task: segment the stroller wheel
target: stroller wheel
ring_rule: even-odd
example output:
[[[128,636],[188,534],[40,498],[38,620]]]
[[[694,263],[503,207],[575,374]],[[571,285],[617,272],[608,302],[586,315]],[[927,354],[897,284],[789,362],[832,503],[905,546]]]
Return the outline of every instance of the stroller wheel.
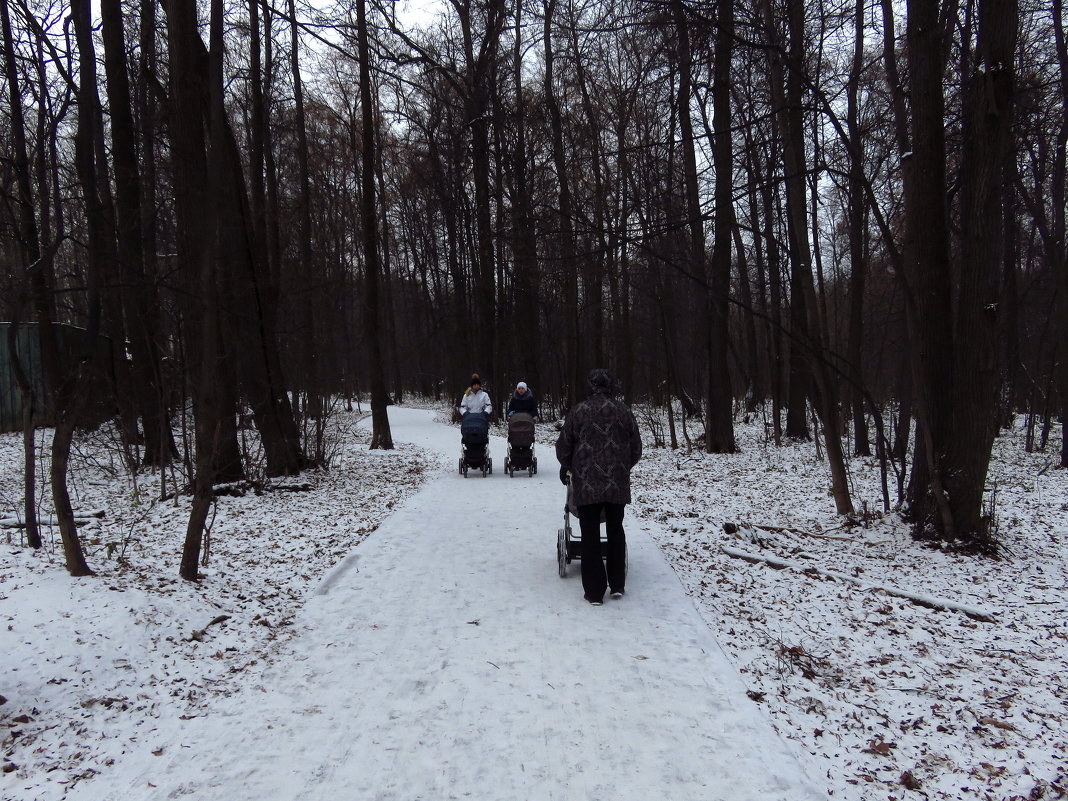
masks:
[[[567,568],[567,564],[570,560],[567,559],[567,534],[565,529],[558,529],[557,550],[558,576],[562,578],[566,578]]]
[[[536,475],[538,471],[537,466],[537,458],[534,458],[532,464],[532,475]]]

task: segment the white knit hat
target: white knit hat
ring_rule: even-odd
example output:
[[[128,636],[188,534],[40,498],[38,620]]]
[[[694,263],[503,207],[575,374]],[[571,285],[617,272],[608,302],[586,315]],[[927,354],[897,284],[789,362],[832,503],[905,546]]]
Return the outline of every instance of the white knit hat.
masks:
[[[522,381],[519,381],[517,385],[517,389],[526,389],[528,388],[526,383]]]

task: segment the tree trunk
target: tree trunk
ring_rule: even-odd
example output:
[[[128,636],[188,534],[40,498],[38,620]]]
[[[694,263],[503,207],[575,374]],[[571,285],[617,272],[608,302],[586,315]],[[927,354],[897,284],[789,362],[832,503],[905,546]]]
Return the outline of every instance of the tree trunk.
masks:
[[[279,181],[274,150],[274,140],[271,111],[271,104],[275,73],[273,30],[274,13],[269,3],[263,9],[264,75],[263,146],[266,198],[264,217],[266,232],[268,267],[271,286],[279,286],[282,266],[281,221],[280,202],[278,192]]]
[[[368,346],[370,350],[372,430],[371,449],[394,449],[388,416],[381,334],[381,320],[379,290],[378,214],[376,201],[375,166],[376,130],[374,116],[374,96],[372,92],[368,27],[366,16],[366,0],[356,0],[359,60],[359,77],[362,114],[361,197],[361,213],[364,229],[365,290],[365,323]]]
[[[117,233],[117,251],[125,320],[132,356],[132,397],[141,418],[145,444],[143,462],[148,465],[159,466],[169,461],[174,452],[163,396],[157,380],[161,372],[153,328],[159,312],[152,304],[147,288],[143,259],[141,180],[138,167],[136,147],[136,131],[133,118],[121,5],[119,0],[101,0],[100,6],[111,123],[112,159],[114,165]]]
[[[943,31],[939,24],[940,0],[909,0],[907,30],[912,116],[912,151],[907,156],[911,178],[905,182],[906,246],[905,250],[906,310],[913,362],[917,418],[914,463],[909,491],[909,514],[919,534],[933,526],[949,537],[953,537],[954,524],[944,490],[943,465],[951,415],[951,401],[953,394],[953,318],[946,196],[945,109],[943,74],[945,65]]]
[[[9,92],[10,124],[14,154],[13,163],[17,192],[15,201],[21,246],[19,256],[22,261],[24,290],[37,296],[42,290],[43,281],[33,277],[43,275],[45,267],[41,264],[42,250],[34,207],[21,92],[18,77],[8,0],[0,0],[0,23],[3,27],[4,67]],[[19,301],[14,315],[16,319],[9,328],[7,340],[8,357],[19,385],[23,407],[24,481],[24,512],[27,542],[34,549],[42,546],[36,515],[36,454],[33,418],[36,400],[32,381],[22,368],[17,348],[18,318],[23,305]],[[44,321],[40,320],[37,333],[40,338]],[[41,192],[47,192],[47,187],[41,186]]]
[[[859,122],[859,86],[864,63],[865,6],[863,0],[858,0],[855,11],[853,60],[847,90],[847,129],[850,147],[849,192],[848,196],[849,242],[851,277],[849,296],[849,327],[848,364],[854,435],[854,453],[858,456],[871,456],[871,452],[864,399],[863,343],[864,339],[864,302],[867,268],[865,256],[866,223],[864,185],[863,147]]]
[[[998,405],[1001,386],[1001,322],[999,315],[1006,152],[1010,146],[1015,89],[1015,54],[1019,17],[1018,0],[979,0],[976,64],[967,83],[961,168],[961,250],[960,287],[954,344],[952,414],[949,423],[949,437],[945,447],[944,479],[953,529],[942,533],[981,544],[989,543],[991,533],[983,505],[985,482],[998,420]]]
[[[295,0],[288,0],[290,31],[290,60],[296,140],[297,189],[296,204],[298,259],[296,266],[298,274],[314,274],[318,272],[313,253],[309,156],[303,82],[300,67],[299,47],[300,43]],[[322,416],[323,392],[319,361],[318,316],[316,306],[317,292],[308,287],[298,302],[305,332],[302,344],[304,385],[310,406],[309,416],[318,419]]]
[[[782,271],[778,239],[775,234],[776,205],[775,200],[777,194],[771,181],[766,179],[763,190],[763,217],[764,229],[761,237],[767,244],[767,257],[771,323],[769,333],[769,343],[772,380],[771,381],[774,441],[777,447],[781,446],[784,433],[782,425],[783,380],[784,376],[783,356],[785,349],[783,332],[784,328],[782,316]],[[755,151],[753,159],[759,158],[759,151]],[[769,157],[768,164],[775,160]]]
[[[580,362],[578,306],[578,273],[571,193],[564,142],[562,117],[555,87],[555,55],[553,46],[552,29],[557,0],[546,0],[545,7],[543,43],[545,60],[544,73],[544,88],[550,123],[552,159],[557,178],[559,207],[557,215],[560,262],[564,285],[564,326],[565,378],[567,405],[573,405],[580,400],[584,384]]]
[[[471,133],[471,154],[472,176],[475,192],[475,288],[477,311],[475,316],[476,346],[483,381],[490,385],[494,379],[497,366],[493,361],[497,350],[494,239],[492,215],[490,124],[491,100],[490,83],[493,75],[505,13],[504,0],[489,0],[484,3],[486,28],[480,50],[475,52],[471,3],[455,4],[460,13],[466,71],[466,114]]]
[[[1068,157],[1068,41],[1066,41],[1063,0],[1053,0],[1052,12],[1056,50],[1059,64],[1060,112],[1060,125],[1056,147],[1051,206],[1056,216],[1052,233],[1054,256],[1052,262],[1059,277],[1060,315],[1060,347],[1053,350],[1060,352],[1059,391],[1061,406],[1062,438],[1060,464],[1061,468],[1068,468],[1068,248],[1063,211],[1066,201],[1066,161]]]
[[[212,500],[214,482],[219,473],[219,448],[228,432],[224,431],[224,419],[234,415],[224,400],[223,379],[220,361],[216,287],[214,277],[212,213],[220,214],[218,195],[209,191],[208,163],[204,119],[208,76],[203,61],[195,0],[166,0],[166,8],[170,70],[170,146],[173,169],[177,256],[182,284],[182,319],[186,337],[188,375],[194,413],[195,443],[194,496],[183,547],[179,574],[186,580],[197,580],[204,527]],[[213,18],[219,13],[218,31],[211,31],[221,39],[221,8],[212,3]]]
[[[836,508],[839,515],[853,512],[841,443],[840,420],[835,399],[834,384],[822,340],[818,305],[814,286],[806,217],[805,164],[803,136],[802,82],[804,35],[804,8],[802,0],[788,0],[789,50],[787,56],[790,62],[784,86],[782,51],[775,46],[776,29],[769,2],[763,0],[763,11],[768,34],[772,38],[771,79],[773,101],[777,111],[775,119],[782,137],[786,179],[791,269],[792,342],[796,343],[795,352],[805,347],[809,356],[806,360],[811,367],[813,406],[824,429],[824,439]],[[803,303],[804,314],[793,311],[799,302]]]
[[[523,0],[516,0],[515,6],[516,32],[513,55],[516,141],[514,151],[514,205],[512,213],[512,229],[515,293],[518,300],[516,311],[518,327],[526,344],[519,349],[526,382],[535,388],[539,388],[538,355],[540,351],[540,324],[537,301],[541,286],[536,237],[533,225],[531,191],[528,169],[526,98],[523,91],[522,24]]]
[[[98,101],[95,71],[96,67],[91,24],[90,0],[74,0],[71,9],[79,55],[78,120],[75,153],[78,176],[84,199],[88,250],[87,273],[89,277],[90,309],[86,348],[89,355],[95,351],[94,342],[99,324],[99,278],[104,257],[104,222],[98,194],[94,131]],[[57,352],[53,351],[51,373],[54,413],[56,420],[51,457],[50,480],[56,514],[59,524],[67,568],[72,576],[91,575],[79,539],[67,485],[67,471],[79,404],[76,399],[80,367],[71,367],[71,374],[61,375]],[[56,348],[53,332],[50,343],[43,347]],[[49,319],[41,323],[48,329],[53,328]]]
[[[710,453],[734,453],[737,449],[733,427],[733,396],[728,360],[729,346],[729,313],[732,243],[735,221],[733,194],[733,145],[730,89],[734,34],[734,0],[719,0],[716,32],[715,57],[713,71],[713,160],[715,171],[715,222],[713,251],[708,273],[708,313],[710,325],[710,347],[708,401],[706,427],[706,450]],[[742,276],[747,287],[748,276]]]

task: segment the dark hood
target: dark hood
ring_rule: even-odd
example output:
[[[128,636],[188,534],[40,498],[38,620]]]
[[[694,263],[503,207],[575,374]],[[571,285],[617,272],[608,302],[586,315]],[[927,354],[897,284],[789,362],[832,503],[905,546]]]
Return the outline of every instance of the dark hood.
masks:
[[[587,379],[587,387],[590,394],[599,394],[612,395],[615,391],[615,380],[611,373],[605,368],[595,368],[589,373]]]

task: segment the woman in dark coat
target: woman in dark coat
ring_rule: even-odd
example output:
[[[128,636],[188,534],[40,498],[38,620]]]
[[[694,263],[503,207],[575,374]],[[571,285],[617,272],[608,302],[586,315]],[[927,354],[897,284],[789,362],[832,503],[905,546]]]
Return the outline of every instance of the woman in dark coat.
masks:
[[[530,390],[525,382],[520,381],[508,404],[507,413],[509,417],[513,414],[520,413],[528,414],[533,417],[538,417],[538,411],[537,404],[532,391]]]
[[[585,599],[592,604],[601,605],[606,589],[610,587],[612,598],[621,598],[624,592],[626,541],[623,527],[624,507],[631,502],[630,472],[643,453],[640,432],[630,408],[614,396],[614,379],[606,369],[594,369],[588,376],[589,397],[569,411],[556,445],[561,481],[566,484],[570,472],[574,503],[578,508],[582,542],[581,569]],[[606,520],[607,548],[607,569],[601,558],[600,523],[602,512]]]

